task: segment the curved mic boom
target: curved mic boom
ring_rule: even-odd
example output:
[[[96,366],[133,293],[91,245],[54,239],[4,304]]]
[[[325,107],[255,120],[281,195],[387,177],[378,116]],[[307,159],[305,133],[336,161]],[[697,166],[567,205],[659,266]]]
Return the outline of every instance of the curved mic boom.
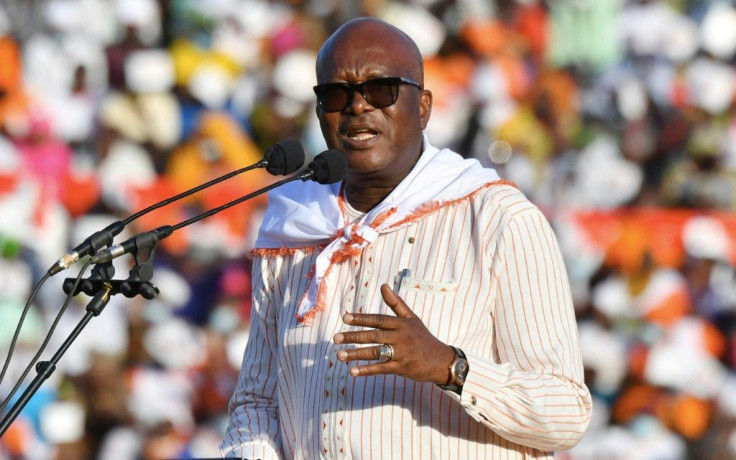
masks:
[[[322,184],[328,184],[341,181],[347,170],[347,161],[341,152],[334,150],[328,150],[318,154],[303,173],[277,182],[244,196],[175,225],[167,225],[134,236],[124,242],[99,251],[92,258],[92,264],[104,263],[128,253],[134,253],[140,249],[142,245],[147,245],[148,249],[160,241],[169,236],[176,230],[211,216],[240,203],[284,184],[300,179],[304,181],[313,180]]]
[[[68,268],[81,258],[95,253],[103,247],[111,244],[115,236],[119,234],[128,223],[152,211],[242,173],[257,168],[265,168],[271,175],[287,175],[296,172],[304,163],[305,155],[301,143],[295,139],[287,139],[267,148],[264,154],[264,158],[255,164],[236,170],[148,207],[128,217],[121,221],[117,221],[103,229],[92,234],[72,250],[57,261],[48,271],[49,277]]]

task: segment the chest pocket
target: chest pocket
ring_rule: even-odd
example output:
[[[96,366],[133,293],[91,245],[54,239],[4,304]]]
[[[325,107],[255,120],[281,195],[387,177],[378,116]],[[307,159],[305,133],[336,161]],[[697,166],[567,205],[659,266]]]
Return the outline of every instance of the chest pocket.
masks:
[[[406,302],[409,307],[422,321],[429,331],[439,339],[446,342],[452,339],[448,334],[454,333],[447,327],[450,323],[459,283],[453,280],[429,280],[406,276],[400,280],[400,287],[398,276],[395,282],[399,290],[399,296]]]
[[[454,296],[457,291],[458,283],[452,280],[446,281],[437,281],[427,280],[411,277],[404,277],[399,279],[398,275],[395,279],[396,284],[401,293],[406,293],[410,292],[450,296]],[[400,286],[397,285],[400,281]]]

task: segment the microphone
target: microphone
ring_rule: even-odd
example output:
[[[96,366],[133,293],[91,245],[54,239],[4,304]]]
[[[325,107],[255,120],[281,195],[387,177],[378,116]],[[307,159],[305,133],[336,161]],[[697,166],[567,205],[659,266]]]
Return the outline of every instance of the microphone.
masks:
[[[301,143],[295,139],[287,139],[268,147],[264,153],[263,159],[256,163],[224,175],[148,207],[136,213],[121,221],[116,222],[93,234],[57,261],[48,271],[48,275],[52,276],[68,268],[83,257],[96,253],[101,248],[111,244],[115,236],[122,232],[125,226],[134,220],[152,211],[242,173],[257,168],[265,168],[271,175],[288,175],[297,171],[304,163],[305,155]]]
[[[295,139],[287,139],[271,146],[266,149],[262,162],[266,162],[265,169],[272,175],[288,175],[293,173],[303,166],[305,156],[304,151],[300,142]]]
[[[47,272],[50,277],[68,268],[84,256],[95,253],[100,248],[111,244],[115,236],[119,234],[124,229],[125,224],[122,220],[109,225],[102,230],[98,231],[91,235],[69,252],[60,258]]]
[[[301,179],[303,181],[312,180],[322,184],[329,184],[337,182],[343,179],[347,171],[347,161],[342,153],[336,150],[326,150],[315,157],[303,173],[277,182],[206,212],[175,225],[166,225],[147,232],[135,235],[124,242],[99,251],[91,257],[91,264],[105,263],[125,254],[135,254],[143,248],[151,249],[158,242],[171,235],[174,231],[211,216],[240,203],[275,188],[290,182]]]
[[[303,174],[299,176],[303,181],[312,180],[322,184],[329,184],[337,182],[343,179],[347,171],[347,161],[341,152],[333,149],[329,149],[316,156]]]
[[[114,245],[102,250],[91,256],[91,263],[96,264],[108,262],[125,254],[131,253],[135,254],[141,249],[146,248],[150,249],[161,240],[169,236],[174,231],[172,226],[166,225],[155,229],[151,231],[138,234],[119,244]]]

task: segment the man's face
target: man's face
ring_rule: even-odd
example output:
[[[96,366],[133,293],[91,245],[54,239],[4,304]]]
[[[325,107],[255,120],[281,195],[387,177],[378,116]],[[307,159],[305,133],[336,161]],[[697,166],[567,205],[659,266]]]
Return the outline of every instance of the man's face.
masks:
[[[397,101],[388,107],[377,108],[368,103],[357,90],[352,99],[343,110],[336,112],[326,112],[318,106],[317,111],[322,132],[329,147],[345,153],[350,173],[365,174],[391,182],[402,178],[412,167],[422,149],[422,132],[428,121],[431,108],[431,93],[411,85],[401,84],[399,88]],[[413,57],[390,37],[382,36],[369,37],[364,34],[337,41],[333,45],[330,54],[320,61],[318,68],[318,80],[320,84],[337,82],[360,83],[371,79],[385,77],[405,77],[416,81],[420,76]]]

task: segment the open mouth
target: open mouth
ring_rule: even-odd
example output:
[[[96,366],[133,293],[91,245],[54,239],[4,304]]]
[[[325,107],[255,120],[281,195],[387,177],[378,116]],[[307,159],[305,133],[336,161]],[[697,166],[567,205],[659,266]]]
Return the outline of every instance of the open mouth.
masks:
[[[365,141],[373,138],[379,135],[375,131],[368,129],[356,129],[348,131],[347,136],[350,140],[357,141]]]

